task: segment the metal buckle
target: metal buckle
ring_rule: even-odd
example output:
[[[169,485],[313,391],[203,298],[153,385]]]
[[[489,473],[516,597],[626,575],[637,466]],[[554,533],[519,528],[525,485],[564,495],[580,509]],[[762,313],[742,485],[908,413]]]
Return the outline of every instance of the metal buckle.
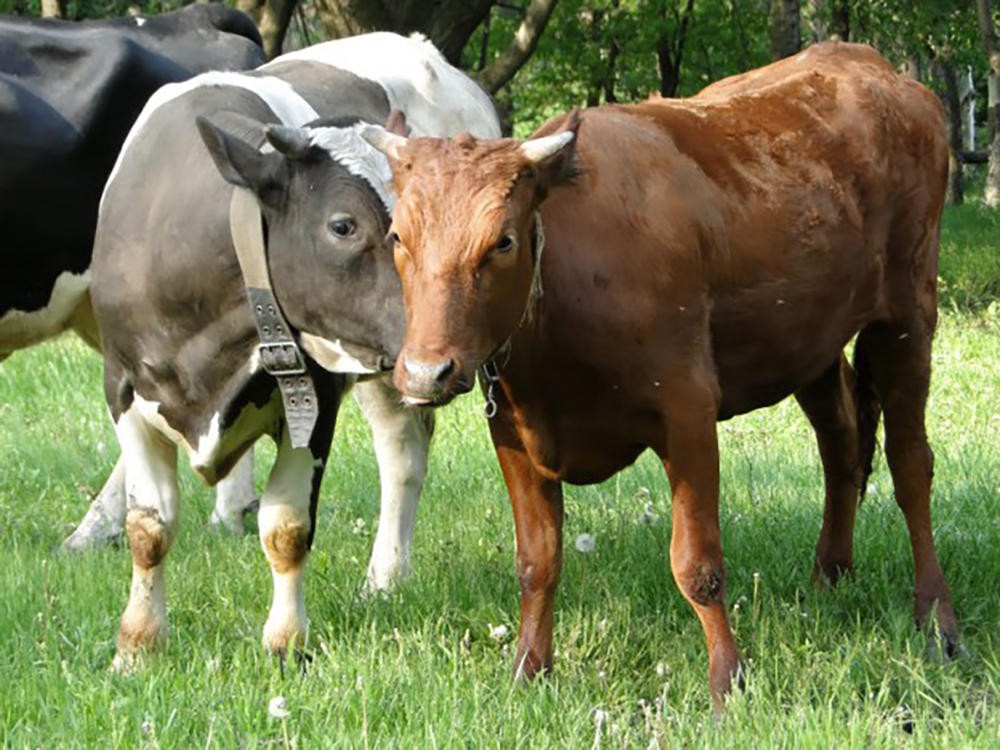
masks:
[[[282,342],[259,343],[257,347],[263,369],[269,374],[276,377],[295,375],[301,375],[307,372],[300,350],[293,340]]]
[[[494,394],[494,386],[500,379],[499,371],[494,361],[492,359],[485,362],[481,367],[481,376],[486,382],[486,391],[484,410],[484,414],[487,419],[491,419],[497,415],[498,407]]]

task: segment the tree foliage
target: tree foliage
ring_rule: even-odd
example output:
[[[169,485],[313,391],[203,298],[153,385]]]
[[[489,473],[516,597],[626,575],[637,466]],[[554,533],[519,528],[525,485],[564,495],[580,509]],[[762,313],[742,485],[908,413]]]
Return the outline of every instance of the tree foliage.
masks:
[[[498,88],[500,104],[509,111],[519,133],[529,132],[544,120],[571,107],[642,99],[654,93],[683,96],[693,94],[708,82],[767,63],[774,57],[772,34],[776,8],[786,14],[799,7],[801,18],[798,32],[803,45],[833,36],[871,43],[897,65],[919,67],[939,94],[946,94],[941,75],[934,76],[931,62],[946,63],[961,73],[970,65],[979,89],[980,120],[985,118],[987,59],[983,51],[975,4],[965,0],[663,0],[396,0],[226,0],[258,14],[264,6],[278,12],[287,5],[291,39],[278,38],[287,48],[381,27],[401,32],[420,31],[431,37],[449,59]],[[183,0],[69,0],[64,4],[67,18],[80,19],[124,15],[131,9],[150,14],[179,8]],[[522,44],[517,64],[527,61],[515,76],[494,76],[489,67],[511,52],[521,25],[540,4],[549,6],[534,53]],[[0,12],[39,16],[41,0],[0,0]]]

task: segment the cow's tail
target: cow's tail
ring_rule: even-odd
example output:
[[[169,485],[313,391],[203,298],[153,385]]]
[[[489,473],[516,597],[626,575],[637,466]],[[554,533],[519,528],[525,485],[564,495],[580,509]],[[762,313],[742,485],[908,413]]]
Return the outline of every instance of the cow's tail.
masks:
[[[873,385],[868,350],[859,341],[855,346],[853,358],[853,368],[855,372],[855,383],[854,396],[859,443],[859,462],[861,470],[861,479],[859,489],[859,503],[864,499],[868,480],[872,472],[874,456],[877,442],[876,435],[881,415],[881,405]]]

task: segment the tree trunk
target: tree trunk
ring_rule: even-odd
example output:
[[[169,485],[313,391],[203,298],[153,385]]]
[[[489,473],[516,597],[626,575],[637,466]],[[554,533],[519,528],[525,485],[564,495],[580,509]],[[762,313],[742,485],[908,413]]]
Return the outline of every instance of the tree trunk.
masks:
[[[478,80],[489,93],[495,93],[506,84],[532,55],[557,3],[557,0],[533,0],[525,11],[524,18],[517,31],[511,44],[480,73]]]
[[[799,0],[770,0],[769,25],[772,59],[777,60],[790,56],[798,52],[801,47],[801,13]]]
[[[467,41],[474,31],[488,16],[496,0],[316,0],[317,11],[329,38],[338,38],[376,30],[383,30],[406,34],[417,31],[426,35],[453,65],[460,66],[462,52]],[[549,0],[554,5],[556,0]]]
[[[683,55],[687,32],[692,15],[694,0],[687,0],[684,9],[681,14],[673,38],[664,31],[657,39],[656,48],[658,67],[660,75],[660,94],[665,97],[675,97],[678,88]]]
[[[918,82],[923,82],[922,60],[918,52],[909,55],[905,62],[904,72],[906,76]]]
[[[989,162],[983,199],[986,205],[993,207],[1000,206],[1000,90],[1000,51],[993,22],[990,0],[977,0],[976,4],[979,17],[981,35],[984,49],[989,65],[988,94],[988,107],[992,115],[993,126],[989,149]]]
[[[237,0],[236,7],[253,18],[260,31],[266,57],[270,60],[281,54],[285,37],[297,4],[298,0]]]
[[[41,16],[44,18],[66,18],[66,4],[67,0],[41,0]]]
[[[830,38],[834,38],[844,41],[850,41],[850,4],[849,0],[833,0],[832,15],[830,33]]]
[[[601,9],[594,9],[589,12],[589,43],[594,47],[600,46],[602,39],[602,31],[605,12]],[[601,94],[601,87],[599,82],[595,80],[588,83],[585,103],[587,107],[595,107],[600,104]]]
[[[262,37],[265,53],[269,60],[281,54],[285,37],[298,0],[265,0],[258,22],[258,26]]]
[[[962,149],[961,107],[959,98],[957,78],[953,62],[947,59],[936,59],[933,63],[935,75],[943,81],[945,88],[944,101],[946,114],[947,134],[950,148],[948,188],[945,200],[952,205],[961,205],[964,199],[964,177],[963,162],[961,157]]]

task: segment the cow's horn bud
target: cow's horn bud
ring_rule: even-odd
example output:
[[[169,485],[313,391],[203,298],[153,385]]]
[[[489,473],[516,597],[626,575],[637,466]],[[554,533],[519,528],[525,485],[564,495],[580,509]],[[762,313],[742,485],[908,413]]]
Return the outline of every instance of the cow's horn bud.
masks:
[[[520,146],[521,152],[529,162],[537,165],[554,156],[572,142],[575,134],[571,131],[564,131],[555,134],[533,139],[523,142]]]
[[[368,125],[360,131],[361,136],[376,149],[384,154],[391,159],[396,160],[400,159],[400,152],[407,144],[407,138],[389,132],[383,127],[376,125]]]

